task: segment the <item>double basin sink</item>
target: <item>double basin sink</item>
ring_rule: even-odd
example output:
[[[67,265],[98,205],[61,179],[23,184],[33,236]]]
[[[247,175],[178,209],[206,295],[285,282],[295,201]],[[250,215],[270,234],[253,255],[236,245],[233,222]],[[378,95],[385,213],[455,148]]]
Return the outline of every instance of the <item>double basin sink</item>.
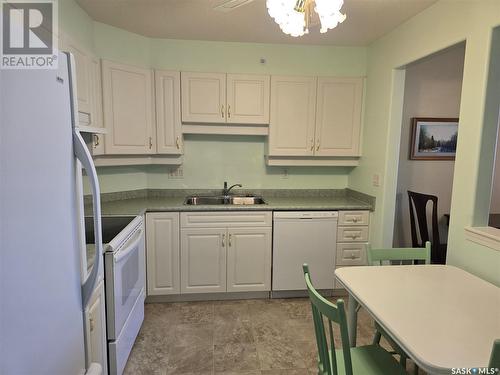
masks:
[[[258,196],[247,196],[230,195],[226,196],[188,196],[185,200],[184,204],[189,205],[262,205],[266,203],[262,197]]]

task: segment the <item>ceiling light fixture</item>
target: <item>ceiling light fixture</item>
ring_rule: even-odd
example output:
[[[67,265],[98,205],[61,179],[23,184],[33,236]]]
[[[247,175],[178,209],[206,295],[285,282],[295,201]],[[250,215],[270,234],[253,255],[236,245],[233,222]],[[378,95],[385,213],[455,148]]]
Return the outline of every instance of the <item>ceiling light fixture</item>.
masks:
[[[312,17],[312,11],[316,12],[321,23],[320,32],[325,33],[330,29],[334,28],[346,19],[346,15],[339,12],[343,5],[343,0],[267,0],[266,3],[269,15],[274,19],[284,33],[296,37],[302,36],[308,33]]]

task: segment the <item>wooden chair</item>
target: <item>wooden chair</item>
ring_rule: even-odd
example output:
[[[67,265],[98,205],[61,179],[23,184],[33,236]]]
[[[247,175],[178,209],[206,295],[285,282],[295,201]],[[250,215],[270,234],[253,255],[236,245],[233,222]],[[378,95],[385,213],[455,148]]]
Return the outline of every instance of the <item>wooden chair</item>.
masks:
[[[347,321],[343,299],[338,299],[336,305],[330,302],[320,295],[313,286],[311,282],[309,270],[307,264],[303,264],[303,268],[305,280],[312,308],[313,318],[318,351],[318,375],[334,375],[343,374],[350,375],[357,374],[361,375],[368,374],[376,375],[407,374],[401,366],[390,354],[378,345],[372,345],[350,348],[348,336]],[[342,349],[336,350],[334,340],[333,333],[332,322],[339,324],[342,344]],[[326,319],[328,330],[328,340],[325,328],[325,319]]]
[[[412,247],[424,247],[425,242],[431,241],[432,245],[431,256],[431,262],[434,264],[446,264],[446,259],[447,245],[440,242],[437,211],[438,196],[424,194],[408,190],[411,231],[412,243]],[[432,240],[430,238],[428,226],[427,209],[427,205],[430,200],[432,203],[432,214],[431,218]],[[420,238],[419,242],[417,231]]]
[[[430,264],[431,260],[431,243],[428,241],[425,242],[425,247],[411,248],[372,249],[368,243],[365,247],[368,261],[368,265],[381,265],[385,262],[391,262],[389,263],[409,261],[413,264],[417,264],[417,262],[422,262],[425,264]],[[407,355],[391,338],[376,321],[375,324],[375,334],[373,340],[373,344],[379,344],[382,334],[394,350],[395,351],[391,353],[400,355],[400,361],[402,365],[406,367]],[[415,374],[418,373],[418,369],[415,365]]]

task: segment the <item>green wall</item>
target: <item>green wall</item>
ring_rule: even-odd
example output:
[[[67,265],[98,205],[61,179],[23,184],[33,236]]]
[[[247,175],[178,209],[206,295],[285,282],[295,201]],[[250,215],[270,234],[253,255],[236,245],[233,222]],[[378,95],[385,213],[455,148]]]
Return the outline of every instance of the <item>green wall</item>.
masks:
[[[168,171],[172,168],[163,166],[148,166],[148,186],[152,188],[161,188],[167,186],[171,188],[221,188],[224,181],[231,183],[240,183],[249,188],[309,188],[318,188],[347,187],[348,175],[352,168],[321,168],[299,167],[288,169],[289,173],[285,178],[282,167],[266,167],[264,160],[264,137],[254,136],[217,136],[187,135],[184,142],[185,146],[185,155],[182,167],[183,173],[183,179],[173,179],[168,177]]]
[[[71,37],[71,39],[77,41],[88,50],[94,50],[94,35],[93,37],[94,24],[93,20],[89,17],[87,13],[80,8],[73,0],[58,0],[59,26],[59,30]]]
[[[493,142],[482,142],[483,138],[488,139],[497,124],[484,118],[488,75],[489,56],[493,27],[500,25],[500,2],[496,0],[466,1],[444,1],[437,3],[414,17],[371,45],[368,51],[368,71],[365,116],[364,140],[361,164],[349,175],[349,187],[377,196],[377,207],[372,224],[371,239],[375,245],[391,246],[394,220],[397,166],[401,128],[402,94],[404,86],[404,65],[465,40],[466,48],[460,115],[460,123],[451,208],[451,219],[448,242],[448,263],[463,268],[500,286],[500,252],[465,240],[464,227],[485,224],[488,212],[491,184],[491,174],[494,151]],[[373,174],[381,174],[381,187],[373,187],[371,183]],[[489,169],[488,174],[480,175],[480,171]],[[500,97],[496,97],[497,114]]]

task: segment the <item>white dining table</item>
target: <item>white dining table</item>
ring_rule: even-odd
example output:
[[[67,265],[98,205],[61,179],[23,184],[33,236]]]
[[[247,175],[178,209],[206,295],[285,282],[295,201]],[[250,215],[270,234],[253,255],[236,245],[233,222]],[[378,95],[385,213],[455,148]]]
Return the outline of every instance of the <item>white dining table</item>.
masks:
[[[349,293],[348,317],[351,346],[356,346],[357,307],[359,303],[366,310],[421,369],[431,374],[450,374],[453,368],[487,367],[494,340],[500,338],[500,288],[457,267],[446,265],[389,265],[387,266],[360,266],[339,268],[335,272],[336,277]]]

